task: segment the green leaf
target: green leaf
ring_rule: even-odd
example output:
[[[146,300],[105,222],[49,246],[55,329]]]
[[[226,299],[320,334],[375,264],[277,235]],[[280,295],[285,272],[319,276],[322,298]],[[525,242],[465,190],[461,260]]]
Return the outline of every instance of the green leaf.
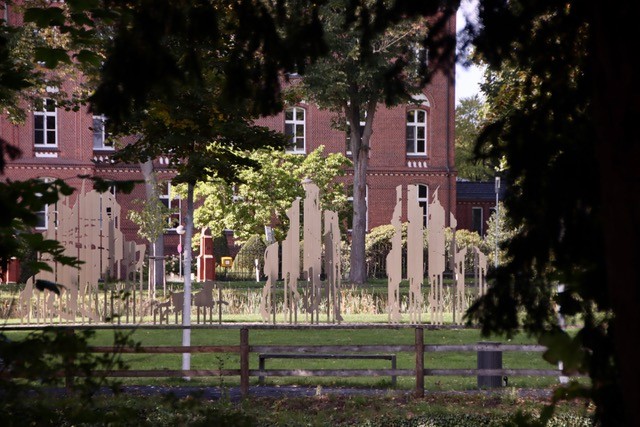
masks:
[[[59,63],[63,63],[70,64],[71,61],[66,50],[61,48],[36,47],[35,50],[35,60],[38,62],[43,62],[46,67],[52,69],[56,67]]]

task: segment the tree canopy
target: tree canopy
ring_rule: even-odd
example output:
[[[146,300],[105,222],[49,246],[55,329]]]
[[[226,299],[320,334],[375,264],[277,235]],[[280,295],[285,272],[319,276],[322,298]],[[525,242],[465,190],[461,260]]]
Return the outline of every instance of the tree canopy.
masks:
[[[458,177],[464,179],[472,181],[484,181],[493,179],[496,174],[496,168],[489,159],[485,158],[481,159],[477,159],[475,155],[475,146],[477,138],[480,134],[484,113],[484,106],[478,94],[471,97],[462,99],[456,108],[455,125],[455,142],[456,168],[458,172]]]
[[[239,172],[239,183],[233,186],[219,179],[209,181],[196,186],[196,198],[202,200],[202,206],[197,209],[195,215],[196,224],[210,227],[213,235],[217,235],[225,229],[232,229],[236,237],[242,241],[256,234],[263,234],[265,225],[273,225],[277,240],[282,240],[286,234],[288,223],[286,212],[296,197],[303,199],[305,195],[302,183],[303,179],[310,179],[320,188],[322,209],[338,211],[343,219],[347,210],[347,198],[343,185],[334,179],[345,174],[345,168],[350,162],[341,154],[325,154],[323,146],[304,156],[286,153],[280,150],[258,150],[249,154],[249,158],[258,165],[258,169],[245,169]]]
[[[640,146],[632,119],[638,112],[638,65],[627,53],[639,7],[635,2],[624,2],[614,5],[592,1],[578,2],[480,0],[478,26],[468,28],[478,55],[491,68],[485,91],[490,108],[489,123],[481,134],[477,153],[494,161],[504,157],[508,166],[504,173],[509,184],[504,203],[518,232],[506,246],[508,262],[492,273],[490,291],[471,308],[468,319],[480,322],[484,332],[512,333],[520,328],[535,335],[550,348],[545,357],[552,362],[563,361],[566,370],[588,373],[592,384],[584,388],[572,383],[564,393],[591,397],[597,405],[597,418],[605,425],[639,425],[637,362],[640,348],[639,277],[634,261],[638,255],[640,181],[635,163]],[[557,314],[579,317],[584,324],[576,335],[569,335],[560,328]],[[557,285],[564,285],[564,292],[557,293]]]

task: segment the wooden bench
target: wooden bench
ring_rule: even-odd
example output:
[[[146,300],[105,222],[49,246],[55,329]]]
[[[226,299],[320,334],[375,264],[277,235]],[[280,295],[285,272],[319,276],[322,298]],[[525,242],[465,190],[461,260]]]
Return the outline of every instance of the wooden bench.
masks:
[[[258,355],[259,359],[259,371],[265,371],[265,359],[342,359],[365,360],[391,360],[391,369],[396,369],[396,354],[312,354],[280,353],[265,353]],[[264,376],[259,374],[259,385],[264,385]],[[391,378],[393,387],[397,382],[397,378],[394,374]]]

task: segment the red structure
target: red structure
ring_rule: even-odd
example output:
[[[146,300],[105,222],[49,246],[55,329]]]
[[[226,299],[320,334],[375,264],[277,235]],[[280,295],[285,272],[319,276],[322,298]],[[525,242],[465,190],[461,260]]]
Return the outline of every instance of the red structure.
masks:
[[[216,278],[215,266],[216,268],[216,260],[214,252],[213,238],[209,228],[203,228],[200,239],[200,253],[197,257],[197,280],[201,282],[210,281],[214,281]]]

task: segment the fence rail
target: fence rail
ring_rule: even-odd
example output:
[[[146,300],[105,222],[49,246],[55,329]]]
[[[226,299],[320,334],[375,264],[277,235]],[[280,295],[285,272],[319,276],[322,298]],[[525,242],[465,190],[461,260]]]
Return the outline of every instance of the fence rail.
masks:
[[[522,352],[545,352],[546,347],[538,345],[521,345],[494,343],[487,343],[452,345],[436,345],[424,343],[424,327],[415,326],[415,340],[413,344],[399,345],[250,345],[249,336],[249,327],[240,327],[240,345],[213,346],[209,345],[187,346],[139,346],[135,348],[127,348],[107,346],[93,346],[89,350],[96,353],[111,353],[138,354],[227,353],[240,354],[239,369],[215,369],[177,370],[157,369],[137,370],[133,369],[101,371],[95,372],[108,377],[120,378],[187,377],[239,376],[242,396],[246,396],[250,393],[249,384],[250,377],[367,377],[392,376],[415,377],[414,393],[418,396],[424,396],[424,376],[559,376],[564,375],[560,369],[431,369],[424,366],[425,354],[433,352]],[[292,359],[299,354],[301,359],[306,355],[357,354],[378,353],[392,354],[401,353],[415,353],[415,369],[249,369],[250,354],[260,355],[266,353],[274,353],[290,355]],[[254,329],[265,329],[263,326]],[[72,331],[74,328],[63,328]]]

